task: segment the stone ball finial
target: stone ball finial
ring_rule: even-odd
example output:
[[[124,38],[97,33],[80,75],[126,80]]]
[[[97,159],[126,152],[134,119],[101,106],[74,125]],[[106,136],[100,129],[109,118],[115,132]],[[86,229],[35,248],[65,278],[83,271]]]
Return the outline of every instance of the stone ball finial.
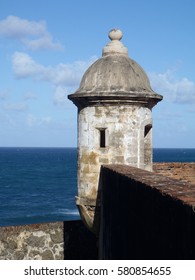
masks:
[[[108,36],[110,39],[111,40],[119,40],[119,42],[122,38],[123,34],[121,30],[119,29],[113,29],[109,32]]]
[[[103,49],[102,55],[104,56],[109,55],[123,55],[127,56],[128,55],[128,51],[127,48],[119,41],[122,39],[123,35],[122,31],[119,29],[113,29],[109,32],[108,37],[110,38],[111,42],[108,43]]]

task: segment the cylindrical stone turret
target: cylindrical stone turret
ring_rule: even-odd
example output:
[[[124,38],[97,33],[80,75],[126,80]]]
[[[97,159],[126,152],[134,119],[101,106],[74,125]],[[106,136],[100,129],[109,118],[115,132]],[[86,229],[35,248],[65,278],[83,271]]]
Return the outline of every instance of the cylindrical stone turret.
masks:
[[[79,208],[81,216],[90,229],[96,232],[96,226],[94,223],[94,211],[96,211],[99,178],[101,165],[108,164],[125,164],[148,170],[152,170],[152,114],[151,110],[163,97],[152,90],[147,76],[142,68],[134,61],[128,57],[128,50],[120,41],[122,37],[122,32],[117,29],[112,29],[108,35],[111,40],[103,50],[102,57],[92,64],[85,73],[81,81],[79,89],[68,97],[78,108],[78,195],[76,202]]]

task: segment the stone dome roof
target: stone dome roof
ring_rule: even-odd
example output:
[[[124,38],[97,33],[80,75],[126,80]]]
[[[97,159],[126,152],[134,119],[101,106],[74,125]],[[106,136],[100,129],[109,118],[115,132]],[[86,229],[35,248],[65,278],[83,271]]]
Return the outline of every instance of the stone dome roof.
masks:
[[[134,61],[128,57],[123,55],[106,55],[91,65],[85,73],[81,81],[80,86],[77,93],[104,93],[111,94],[115,92],[127,93],[147,94],[147,93],[151,94],[153,92],[150,86],[149,81],[143,69]]]
[[[92,64],[85,73],[81,81],[79,89],[75,93],[68,96],[78,107],[80,102],[83,103],[81,98],[85,98],[85,103],[88,96],[88,101],[93,99],[93,102],[108,99],[112,100],[117,99],[118,103],[120,99],[125,100],[136,102],[134,101],[144,100],[148,103],[150,98],[153,104],[153,106],[162,99],[162,96],[155,93],[151,88],[149,80],[146,74],[139,64],[130,58],[128,56],[128,50],[120,41],[122,37],[122,32],[117,29],[112,29],[109,34],[110,42],[103,48],[102,57]]]

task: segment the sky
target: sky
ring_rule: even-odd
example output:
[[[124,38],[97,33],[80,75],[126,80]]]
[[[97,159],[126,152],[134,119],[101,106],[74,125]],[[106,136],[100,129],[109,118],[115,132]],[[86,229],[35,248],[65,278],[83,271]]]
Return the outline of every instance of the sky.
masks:
[[[149,77],[152,89],[163,96],[163,100],[153,108],[153,148],[195,148],[195,35],[194,31],[195,21],[195,0],[104,0],[48,0],[7,0],[0,3],[0,147],[77,147],[77,108],[71,101],[67,99],[67,95],[75,92],[86,69],[102,55],[102,48],[109,42],[108,33],[112,28],[120,28],[123,33],[122,43],[128,48],[129,56],[142,66]]]

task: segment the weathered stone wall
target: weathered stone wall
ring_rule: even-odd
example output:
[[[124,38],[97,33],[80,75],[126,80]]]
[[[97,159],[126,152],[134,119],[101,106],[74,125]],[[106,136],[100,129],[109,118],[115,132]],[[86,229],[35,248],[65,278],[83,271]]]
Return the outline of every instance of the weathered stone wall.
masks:
[[[86,107],[79,111],[78,132],[78,193],[79,197],[85,197],[93,199],[96,199],[99,177],[100,168],[102,164],[126,164],[145,169],[152,170],[152,153],[151,136],[152,120],[151,111],[149,108],[132,105],[108,106],[93,106]],[[105,147],[100,147],[101,129],[105,131]]]
[[[43,259],[47,260],[52,259],[64,259],[64,244],[63,227],[63,223],[49,223],[47,224],[41,224],[20,226],[0,227],[0,259],[11,259],[15,260],[22,259]]]
[[[156,173],[143,170],[128,166],[117,165],[103,166],[101,172],[102,203],[101,208],[100,250],[100,255],[102,259],[195,259],[195,186],[181,181],[163,176]]]
[[[39,224],[26,225],[20,226],[0,227],[0,260],[52,260],[75,259],[97,259],[97,254],[96,239],[94,235],[88,231],[81,221],[68,221],[66,222],[62,222]]]

